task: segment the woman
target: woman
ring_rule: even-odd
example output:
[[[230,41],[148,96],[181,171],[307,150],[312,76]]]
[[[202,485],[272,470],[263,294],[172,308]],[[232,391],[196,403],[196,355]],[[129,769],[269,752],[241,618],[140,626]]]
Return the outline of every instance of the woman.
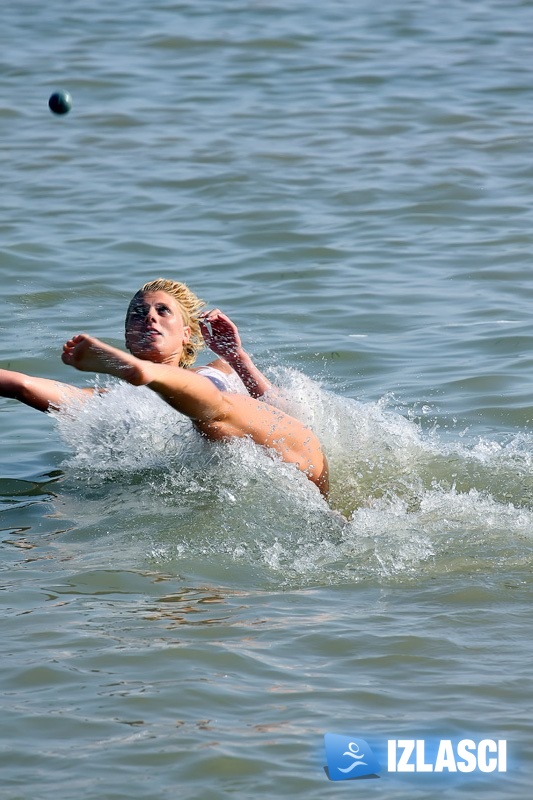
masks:
[[[230,319],[218,309],[198,314],[204,303],[184,284],[169,280],[158,279],[144,285],[134,296],[130,302],[126,316],[126,330],[125,339],[127,348],[135,355],[142,358],[143,349],[141,339],[147,335],[144,330],[142,321],[147,309],[144,295],[153,293],[162,292],[171,296],[179,303],[184,322],[190,330],[189,339],[185,342],[177,360],[177,366],[189,368],[211,379],[220,390],[248,394],[255,398],[260,397],[272,388],[271,384],[253,363],[251,359],[243,349],[237,328]],[[198,352],[204,345],[204,341],[213,352],[222,357],[204,367],[192,367]],[[141,322],[139,331],[137,323],[138,316]],[[149,358],[154,361],[154,352]]]
[[[199,315],[203,304],[185,285],[159,278],[144,285],[134,296],[128,307],[125,326],[128,354],[85,334],[78,334],[64,343],[62,361],[80,370],[109,374],[136,386],[144,385],[156,392],[177,411],[189,417],[198,431],[211,441],[248,437],[258,444],[274,451],[286,462],[294,463],[326,497],[329,488],[327,462],[317,437],[299,421],[268,404],[257,399],[272,387],[242,348],[237,329],[218,309]],[[41,411],[60,406],[74,398],[85,398],[96,390],[90,388],[80,389],[69,385],[0,369],[0,395],[17,399]],[[210,348],[221,357],[206,367],[192,368],[196,354],[203,344],[202,333]]]

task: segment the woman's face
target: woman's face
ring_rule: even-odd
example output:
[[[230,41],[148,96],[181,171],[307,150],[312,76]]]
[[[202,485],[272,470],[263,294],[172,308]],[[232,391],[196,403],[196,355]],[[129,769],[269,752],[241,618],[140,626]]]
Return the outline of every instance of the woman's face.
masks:
[[[157,291],[136,295],[132,300],[126,321],[126,345],[133,355],[141,359],[161,363],[178,364],[181,357],[184,345],[189,341],[191,333],[190,327],[185,325],[181,307],[175,298],[163,291]]]

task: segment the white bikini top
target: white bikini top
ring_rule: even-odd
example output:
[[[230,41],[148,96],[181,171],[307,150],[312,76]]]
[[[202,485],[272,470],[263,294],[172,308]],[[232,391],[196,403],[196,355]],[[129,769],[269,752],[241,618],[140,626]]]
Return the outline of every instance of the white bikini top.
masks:
[[[244,384],[237,374],[233,372],[229,374],[207,365],[194,370],[199,374],[203,375],[213,382],[214,385],[221,391],[230,393],[248,395],[248,393]]]

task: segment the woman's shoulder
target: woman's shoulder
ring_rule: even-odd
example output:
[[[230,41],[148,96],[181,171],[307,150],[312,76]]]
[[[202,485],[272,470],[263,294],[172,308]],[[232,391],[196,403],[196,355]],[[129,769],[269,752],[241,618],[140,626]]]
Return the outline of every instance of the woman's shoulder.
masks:
[[[221,373],[224,375],[229,375],[234,374],[234,372],[227,362],[221,359],[215,359],[214,361],[210,362],[206,365],[190,367],[190,370],[203,374],[214,373],[212,374]]]
[[[192,370],[210,379],[217,387],[221,391],[242,394],[248,394],[243,382],[227,363],[220,359],[218,359],[206,365],[198,367],[193,367]]]

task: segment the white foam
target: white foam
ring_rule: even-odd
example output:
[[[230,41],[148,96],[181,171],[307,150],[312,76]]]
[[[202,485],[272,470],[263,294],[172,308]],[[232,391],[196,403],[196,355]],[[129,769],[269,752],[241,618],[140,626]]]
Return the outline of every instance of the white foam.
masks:
[[[158,563],[205,553],[260,565],[287,580],[320,581],[359,580],[369,576],[412,578],[428,573],[479,568],[531,558],[533,479],[533,440],[528,434],[510,435],[503,441],[457,435],[456,441],[442,441],[435,429],[424,430],[419,422],[400,414],[391,395],[373,403],[362,403],[330,392],[295,370],[279,369],[274,374],[286,410],[313,427],[323,443],[331,470],[331,510],[311,483],[293,465],[287,465],[247,440],[215,445],[204,441],[191,424],[150,391],[111,381],[108,392],[77,408],[55,414],[60,435],[72,451],[66,468],[94,493],[85,490],[84,502],[94,501],[96,511],[105,519],[118,507],[136,535],[146,536],[146,549]]]

